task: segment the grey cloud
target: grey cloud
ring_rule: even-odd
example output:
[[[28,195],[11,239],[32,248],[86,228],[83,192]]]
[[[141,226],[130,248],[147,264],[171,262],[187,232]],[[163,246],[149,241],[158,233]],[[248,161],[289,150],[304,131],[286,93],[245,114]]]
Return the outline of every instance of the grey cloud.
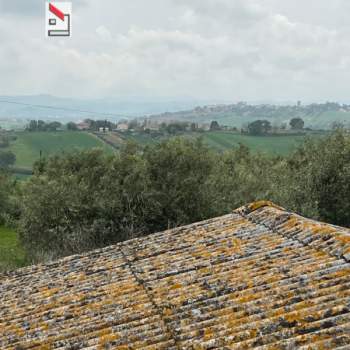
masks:
[[[0,12],[3,14],[7,14],[25,16],[42,16],[44,12],[44,8],[45,0],[0,0]],[[88,0],[74,0],[74,6],[79,6],[86,5]]]
[[[284,0],[283,5],[277,0],[149,0],[146,5],[143,0],[103,0],[103,6],[93,0],[87,0],[83,11],[78,11],[74,19],[73,36],[70,40],[55,40],[45,39],[42,21],[30,21],[23,23],[19,20],[25,13],[16,12],[16,4],[39,4],[38,0],[0,0],[0,7],[8,3],[7,14],[11,9],[13,15],[0,18],[0,35],[2,44],[0,48],[0,94],[46,93],[90,97],[101,97],[118,94],[166,96],[190,95],[201,98],[234,99],[254,100],[261,99],[299,99],[303,94],[305,99],[345,99],[349,82],[350,60],[349,27],[332,24],[326,19],[328,11],[341,17],[341,8],[330,4],[328,0],[317,0],[320,11],[316,11],[300,0]],[[307,16],[301,16],[292,4],[306,11],[313,20],[307,21]],[[346,0],[335,0],[340,7]],[[142,22],[138,11],[142,8]],[[336,79],[337,84],[328,84]]]
[[[7,13],[23,15],[38,15],[43,13],[43,2],[39,0],[9,0],[11,1],[5,0],[0,0],[0,11],[3,13]]]

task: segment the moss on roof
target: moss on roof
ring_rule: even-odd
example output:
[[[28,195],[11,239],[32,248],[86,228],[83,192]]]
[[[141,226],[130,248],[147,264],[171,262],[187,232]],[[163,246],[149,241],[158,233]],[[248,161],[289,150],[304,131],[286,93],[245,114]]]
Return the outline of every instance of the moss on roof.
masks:
[[[72,256],[50,264],[33,266],[0,276],[0,349],[243,349],[344,349],[350,346],[350,230],[309,220],[289,212],[269,202],[257,202],[241,208],[228,215],[126,242],[82,255]]]

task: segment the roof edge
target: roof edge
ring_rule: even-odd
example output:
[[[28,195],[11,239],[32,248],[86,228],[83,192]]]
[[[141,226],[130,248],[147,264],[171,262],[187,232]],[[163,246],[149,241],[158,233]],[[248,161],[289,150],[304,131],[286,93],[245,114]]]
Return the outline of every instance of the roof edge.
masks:
[[[257,224],[261,224],[273,231],[291,239],[295,239],[304,245],[310,246],[317,250],[321,251],[338,258],[343,258],[345,261],[350,262],[350,229],[345,228],[309,219],[288,211],[285,209],[269,201],[259,201],[248,204],[234,211],[234,212]]]
[[[233,212],[236,213],[243,215],[247,215],[255,211],[264,207],[269,207],[277,209],[283,211],[287,211],[284,208],[277,205],[270,201],[265,200],[261,200],[261,201],[252,202],[252,203],[245,205],[239,208],[234,210]]]

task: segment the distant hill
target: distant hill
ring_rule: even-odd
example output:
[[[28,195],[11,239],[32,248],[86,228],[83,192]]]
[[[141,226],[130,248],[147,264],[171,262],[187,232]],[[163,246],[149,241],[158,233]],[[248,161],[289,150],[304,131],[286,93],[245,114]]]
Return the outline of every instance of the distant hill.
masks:
[[[173,112],[185,109],[193,109],[196,105],[207,102],[185,98],[181,99],[162,98],[164,99],[152,99],[141,97],[94,99],[83,99],[63,98],[47,95],[35,95],[31,96],[0,96],[0,126],[5,125],[13,125],[15,119],[21,119],[26,120],[31,119],[58,120],[62,122],[69,121],[78,121],[86,118],[97,119],[107,119],[112,121],[116,121],[123,118],[133,117],[166,112]],[[49,106],[54,108],[43,108],[39,106]]]
[[[173,113],[164,113],[150,116],[150,118],[160,120],[180,120],[201,123],[209,123],[213,120],[218,121],[221,125],[234,126],[240,128],[248,123],[258,119],[266,119],[277,126],[284,124],[288,125],[291,118],[300,117],[305,121],[305,127],[315,129],[331,129],[334,123],[340,123],[350,127],[350,105],[332,103],[301,105],[273,105],[269,104],[251,105],[244,103],[236,103],[238,104],[220,105],[211,105]]]
[[[204,101],[188,98],[150,98],[140,97],[93,99],[83,99],[63,98],[47,95],[34,95],[32,96],[0,96],[0,127],[7,128],[17,128],[24,125],[29,119],[57,120],[62,122],[77,121],[87,118],[94,119],[105,119],[115,122],[122,119],[131,119],[137,117],[147,117],[160,120],[176,120],[191,121],[199,123],[209,123],[213,120],[217,120],[222,125],[241,127],[248,123],[258,119],[268,119],[274,125],[288,124],[293,117],[300,117],[304,119],[306,127],[316,129],[330,129],[335,122],[350,125],[350,105],[329,102],[321,104],[293,105],[287,102],[283,105],[279,104],[265,103],[250,104],[241,102],[234,104],[211,104],[218,101]],[[44,108],[45,105],[52,108]]]

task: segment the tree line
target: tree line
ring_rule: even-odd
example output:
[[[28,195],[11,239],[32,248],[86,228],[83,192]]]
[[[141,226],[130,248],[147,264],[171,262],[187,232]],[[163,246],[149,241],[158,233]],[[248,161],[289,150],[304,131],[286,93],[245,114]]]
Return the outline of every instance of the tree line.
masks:
[[[285,157],[272,157],[264,154],[254,153],[242,145],[224,153],[214,153],[199,139],[173,138],[156,145],[143,147],[130,143],[116,155],[109,156],[98,150],[78,152],[42,159],[35,164],[33,176],[27,182],[17,183],[7,174],[3,173],[0,178],[0,221],[15,225],[20,234],[21,240],[31,261],[35,262],[81,252],[186,224],[225,214],[242,205],[257,200],[271,200],[288,209],[309,217],[344,226],[350,226],[350,136],[345,131],[337,130],[327,137],[308,139],[292,155]]]
[[[268,120],[260,120],[260,119],[255,121],[248,124],[247,129],[247,133],[253,136],[262,136],[271,134],[273,130],[272,123]],[[298,117],[294,118],[292,118],[289,123],[290,129],[293,131],[299,132],[303,130],[305,124],[303,119]],[[286,123],[285,125],[281,125],[278,130],[279,131],[288,129]]]

